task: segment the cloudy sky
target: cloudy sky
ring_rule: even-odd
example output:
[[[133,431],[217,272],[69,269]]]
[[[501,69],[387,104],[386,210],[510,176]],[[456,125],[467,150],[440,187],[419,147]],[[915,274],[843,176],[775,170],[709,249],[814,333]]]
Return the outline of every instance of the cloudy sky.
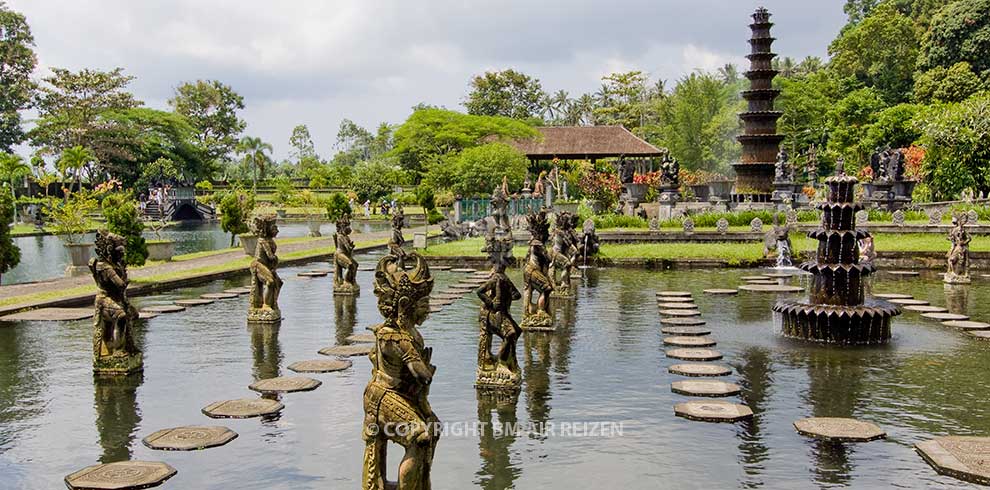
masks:
[[[247,132],[273,144],[278,158],[288,155],[288,137],[295,124],[308,124],[320,154],[329,158],[341,118],[349,118],[370,128],[382,121],[402,122],[414,104],[423,102],[459,110],[472,74],[513,67],[540,79],[545,90],[565,89],[574,96],[597,89],[604,74],[637,69],[671,82],[695,69],[714,69],[728,62],[746,66],[749,13],[764,4],[774,15],[775,52],[799,59],[811,54],[825,58],[827,46],[844,22],[841,0],[571,0],[514,0],[462,2],[447,0],[288,0],[283,2],[250,0],[7,0],[9,6],[26,15],[35,35],[42,76],[46,67],[110,69],[119,66],[138,78],[131,88],[148,106],[164,109],[176,83],[187,80],[218,79],[231,85],[245,97]]]

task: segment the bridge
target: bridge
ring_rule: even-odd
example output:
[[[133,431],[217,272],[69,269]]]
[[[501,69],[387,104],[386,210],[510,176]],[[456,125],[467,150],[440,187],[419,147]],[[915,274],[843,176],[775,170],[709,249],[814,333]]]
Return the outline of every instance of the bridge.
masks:
[[[150,200],[146,203],[145,215],[150,218],[158,220],[163,219],[167,221],[200,221],[216,219],[216,212],[213,207],[196,201],[195,188],[191,187],[171,188],[161,206],[156,201]]]

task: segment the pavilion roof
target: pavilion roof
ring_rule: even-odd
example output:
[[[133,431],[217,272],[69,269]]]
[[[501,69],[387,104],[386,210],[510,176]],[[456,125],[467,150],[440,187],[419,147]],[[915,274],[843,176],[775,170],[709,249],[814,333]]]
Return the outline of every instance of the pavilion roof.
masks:
[[[661,156],[661,150],[636,136],[622,126],[551,126],[534,128],[542,134],[542,139],[515,140],[506,142],[524,153],[531,159],[588,159],[626,156],[631,157]]]

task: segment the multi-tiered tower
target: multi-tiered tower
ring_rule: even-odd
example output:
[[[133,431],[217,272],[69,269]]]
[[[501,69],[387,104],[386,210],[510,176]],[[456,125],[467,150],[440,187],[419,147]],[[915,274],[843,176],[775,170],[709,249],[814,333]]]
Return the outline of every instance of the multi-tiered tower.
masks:
[[[741,161],[733,165],[737,176],[735,193],[736,200],[741,201],[750,198],[754,201],[769,201],[774,175],[774,167],[781,142],[785,136],[777,133],[777,121],[783,112],[774,110],[774,101],[781,91],[772,88],[772,82],[778,71],[773,69],[772,61],[776,54],[770,51],[774,38],[769,34],[773,23],[769,21],[771,15],[766,9],[761,7],[755,11],[752,17],[754,21],[750,26],[753,35],[750,40],[751,52],[747,57],[750,61],[750,70],[744,73],[750,81],[750,90],[743,91],[742,96],[748,101],[748,110],[739,115],[744,125],[744,134],[737,137],[742,146],[742,154]]]
[[[818,206],[823,212],[820,229],[809,233],[809,237],[819,241],[816,260],[803,263],[800,268],[812,274],[809,302],[785,301],[776,304],[772,310],[781,314],[783,334],[790,337],[836,344],[884,344],[891,336],[890,319],[900,313],[900,308],[888,302],[872,299],[867,302],[864,293],[864,280],[876,270],[872,263],[859,263],[859,240],[871,237],[867,231],[855,229],[855,213],[864,207],[854,201],[854,188],[859,179],[845,174],[839,161],[836,174],[824,180],[828,188],[828,201]]]

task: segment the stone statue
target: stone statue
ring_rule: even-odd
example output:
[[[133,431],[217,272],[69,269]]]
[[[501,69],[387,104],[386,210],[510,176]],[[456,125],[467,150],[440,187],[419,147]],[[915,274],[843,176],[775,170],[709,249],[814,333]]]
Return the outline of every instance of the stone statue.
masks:
[[[429,315],[429,297],[433,287],[433,279],[423,255],[413,252],[401,257],[390,254],[380,260],[375,271],[374,290],[384,322],[371,328],[375,336],[375,346],[369,355],[372,366],[372,375],[364,393],[364,420],[363,437],[365,444],[362,490],[429,490],[432,461],[439,434],[439,422],[428,401],[429,386],[437,368],[431,364],[432,349],[426,346],[417,328]],[[405,454],[398,468],[397,482],[385,481],[388,441],[403,446]],[[409,259],[415,262],[414,269],[406,271],[402,264]]]
[[[126,292],[129,282],[124,258],[125,252],[125,238],[104,230],[99,230],[95,242],[96,257],[90,260],[89,268],[99,290],[95,298],[95,306],[93,336],[93,365],[94,373],[102,375],[124,375],[143,370],[143,356],[134,343],[132,332],[132,324],[138,317],[138,311],[129,303]]]
[[[582,235],[578,245],[579,249],[578,254],[582,259],[585,266],[587,265],[587,257],[594,256],[599,252],[600,246],[600,240],[596,233],[596,229],[594,221],[591,217],[584,221],[582,228]]]
[[[669,150],[663,149],[660,163],[661,179],[661,183],[666,186],[673,187],[679,186],[679,165],[678,161],[670,156]]]
[[[789,267],[793,265],[792,260],[792,243],[789,237],[791,226],[785,222],[784,226],[780,224],[778,214],[773,213],[772,228],[765,236],[764,245],[764,255],[768,255],[770,251],[775,249],[777,253],[777,267]]]
[[[251,281],[251,288],[249,309],[247,318],[249,322],[276,322],[282,320],[277,302],[282,285],[282,281],[277,273],[278,262],[277,251],[277,246],[274,239],[279,232],[275,215],[268,214],[254,216],[254,232],[258,237],[254,260],[250,263]]]
[[[546,172],[541,172],[538,176],[536,183],[534,187],[533,194],[534,197],[542,197],[545,192],[545,178]]]
[[[397,203],[395,207],[392,209],[391,224],[392,233],[388,245],[389,253],[399,258],[400,264],[403,264],[406,253],[403,247],[405,241],[402,230],[405,223],[404,211],[401,203]]]
[[[527,215],[528,225],[531,237],[524,267],[524,290],[523,294],[524,306],[524,317],[521,327],[525,330],[553,330],[552,318],[549,312],[549,304],[548,297],[554,290],[554,286],[550,271],[551,258],[546,249],[546,242],[548,238],[549,225],[545,209]],[[538,293],[538,300],[534,304],[532,297],[534,292]]]
[[[491,198],[492,214],[495,224],[495,228],[500,228],[504,230],[510,230],[511,226],[508,213],[509,199],[507,177],[503,177],[502,184],[494,190]]]
[[[516,342],[522,331],[511,315],[510,308],[513,301],[521,299],[522,295],[505,273],[506,266],[512,250],[512,240],[500,240],[493,235],[488,237],[485,249],[493,266],[492,274],[477,292],[482,303],[479,318],[480,331],[476,383],[477,388],[488,388],[518,390],[521,383],[521,373],[516,356]],[[497,357],[491,352],[493,334],[499,336],[502,341]]]
[[[463,238],[463,232],[461,226],[458,224],[456,224],[449,220],[444,220],[440,225],[444,238],[451,240],[459,240]]]
[[[788,165],[789,167],[788,159],[789,157],[785,149],[780,149],[777,155],[777,159],[775,165],[775,182],[786,182],[788,175]]]
[[[335,269],[333,283],[333,294],[338,295],[351,295],[359,293],[360,289],[356,282],[356,276],[358,268],[358,264],[354,257],[354,244],[350,236],[352,231],[349,214],[344,214],[336,221],[336,231],[334,236],[335,248],[333,259]]]
[[[571,287],[571,281],[572,271],[578,256],[579,251],[575,232],[578,216],[565,211],[557,214],[556,223],[551,251],[553,274],[555,284],[552,296],[562,298],[573,298],[574,294]]]
[[[873,235],[868,235],[858,241],[860,251],[859,256],[859,260],[860,264],[870,264],[875,260],[877,255],[875,249]]]
[[[892,167],[890,171],[892,178],[896,181],[903,181],[905,172],[905,156],[903,152],[899,150],[894,150],[892,157]]]
[[[817,180],[817,150],[814,144],[812,144],[808,152],[806,168],[808,182],[814,185]]]
[[[634,179],[635,171],[635,166],[632,161],[628,160],[624,157],[620,159],[618,164],[619,168],[619,172],[620,182],[624,185],[633,183]]]
[[[968,218],[965,213],[961,213],[954,216],[952,220],[953,227],[949,233],[948,238],[952,245],[947,255],[948,268],[944,278],[944,283],[957,284],[961,284],[970,283],[969,268],[970,263],[969,248],[971,238],[965,228]]]

